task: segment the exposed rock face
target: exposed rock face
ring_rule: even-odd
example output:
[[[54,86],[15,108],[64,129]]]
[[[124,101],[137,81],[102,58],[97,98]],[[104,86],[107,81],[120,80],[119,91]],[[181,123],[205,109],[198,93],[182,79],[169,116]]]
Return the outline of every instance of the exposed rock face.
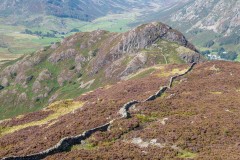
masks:
[[[39,93],[40,91],[49,92],[49,87],[45,86],[47,87],[45,87],[40,83],[51,79],[51,73],[46,69],[44,69],[38,76],[34,82],[32,86],[32,91],[35,93]],[[46,97],[46,95],[44,96],[39,96],[42,97]]]
[[[15,63],[12,65],[10,65],[3,69],[1,73],[0,74],[0,79],[6,77],[10,77],[15,79],[15,83],[21,84],[23,85],[26,81],[27,77],[25,73],[26,71],[42,62],[43,61],[45,60],[46,55],[41,53],[42,52],[37,52],[37,53],[31,56],[32,55],[28,55],[19,60]]]
[[[192,50],[193,51],[197,52],[196,48],[190,43],[187,40],[184,36],[184,35],[177,31],[172,29],[171,27],[161,23],[155,22],[152,23],[143,25],[142,25],[122,35],[118,35],[115,39],[119,39],[121,41],[119,41],[114,44],[110,43],[113,47],[108,46],[111,48],[109,54],[101,55],[93,65],[93,73],[95,73],[101,68],[108,64],[109,64],[127,54],[137,54],[139,50],[146,49],[159,40],[166,40],[171,42],[175,42],[180,45],[188,48]],[[195,56],[200,57],[200,55],[196,53],[195,52]],[[200,61],[200,58],[193,58],[199,61],[196,62]]]
[[[40,82],[39,81],[35,81],[33,84],[32,89],[34,93],[38,93],[41,89],[42,87]]]
[[[121,52],[128,53],[136,52],[136,50],[143,49],[149,46],[158,40],[161,39],[167,40],[172,42],[176,42],[181,45],[196,51],[196,49],[193,45],[188,42],[184,35],[177,31],[172,29],[170,26],[161,23],[155,22],[152,23],[143,25],[126,33],[122,36],[122,40],[118,46],[117,52]]]
[[[49,80],[51,77],[51,73],[46,69],[42,71],[39,75],[36,80],[39,81]]]
[[[48,103],[52,103],[57,99],[58,95],[58,93],[54,94],[53,97],[52,95],[48,101]]]
[[[200,28],[210,30],[212,30],[218,33],[230,34],[230,33],[234,32],[235,28],[239,26],[240,24],[239,7],[240,9],[240,1],[236,0],[195,0],[186,4],[186,6],[181,8],[180,10],[173,14],[171,20],[175,22],[187,22],[187,23],[191,22],[193,26],[192,28]]]
[[[75,49],[69,49],[65,51],[63,51],[60,53],[54,52],[56,53],[54,53],[49,57],[49,61],[53,63],[58,63],[56,62],[62,61],[66,59],[69,59],[75,57],[77,53]]]
[[[82,64],[87,61],[87,57],[86,59],[83,55],[77,55],[75,58],[75,62],[77,71],[80,71],[82,68]]]
[[[60,86],[63,86],[64,82],[68,82],[69,81],[73,78],[74,74],[74,73],[68,70],[65,70],[61,72],[57,79],[58,82]]]
[[[141,53],[139,54],[132,59],[127,66],[125,70],[121,73],[121,77],[126,76],[137,71],[137,70],[141,68],[146,64],[147,60],[147,54],[143,53]]]
[[[201,61],[201,56],[199,55],[200,56],[195,56],[197,55],[191,52],[189,53],[182,53],[179,55],[182,59],[188,63],[198,62]]]
[[[150,146],[156,146],[160,148],[162,148],[166,145],[159,143],[157,143],[158,140],[157,139],[153,139],[148,142],[149,141],[144,142],[142,138],[138,137],[140,138],[133,138],[131,143],[135,144],[142,148],[146,148]]]
[[[21,93],[18,98],[18,102],[20,103],[26,101],[27,99],[27,95],[24,91],[24,93]]]
[[[7,78],[5,76],[2,80],[2,86],[7,87],[9,86],[9,82]]]

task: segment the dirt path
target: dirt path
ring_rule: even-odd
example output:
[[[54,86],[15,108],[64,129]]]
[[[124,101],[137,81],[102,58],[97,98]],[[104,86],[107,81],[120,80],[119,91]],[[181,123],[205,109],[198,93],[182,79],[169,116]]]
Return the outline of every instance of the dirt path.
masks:
[[[161,53],[164,58],[166,64],[168,64],[167,57],[162,53]],[[158,47],[158,50],[159,48],[162,52],[162,48]]]

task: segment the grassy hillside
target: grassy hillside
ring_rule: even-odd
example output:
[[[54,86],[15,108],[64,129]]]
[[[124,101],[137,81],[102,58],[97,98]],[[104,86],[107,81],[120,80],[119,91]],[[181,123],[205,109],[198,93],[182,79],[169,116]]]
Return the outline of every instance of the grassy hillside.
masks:
[[[38,26],[28,27],[21,25],[14,26],[3,23],[1,23],[0,28],[0,55],[1,59],[11,59],[15,54],[17,58],[17,56],[23,54],[28,54],[40,49],[44,47],[44,46],[48,46],[52,43],[56,42],[60,42],[63,38],[73,34],[80,31],[82,32],[98,30],[98,29],[111,31],[112,32],[124,32],[130,29],[128,26],[129,23],[135,20],[137,13],[128,13],[124,14],[115,14],[100,18],[95,20],[91,22],[86,22],[78,20],[70,19],[68,18],[62,19],[55,17],[46,17],[42,24]],[[47,37],[46,35],[48,32],[52,34],[55,33],[53,37]],[[26,29],[34,33],[30,34],[25,33]],[[41,35],[33,34],[36,32],[42,32],[43,36]],[[5,21],[7,19],[2,19],[1,22]]]

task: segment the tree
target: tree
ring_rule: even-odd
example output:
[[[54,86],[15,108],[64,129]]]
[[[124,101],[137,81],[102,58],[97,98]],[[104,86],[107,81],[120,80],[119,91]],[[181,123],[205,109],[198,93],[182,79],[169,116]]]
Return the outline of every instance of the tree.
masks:
[[[209,55],[210,53],[210,51],[208,50],[200,52],[203,54],[201,55]]]
[[[204,44],[204,47],[210,48],[211,47],[216,43],[212,40],[208,41],[208,42]]]
[[[80,32],[80,30],[76,28],[75,28],[70,31],[71,32]]]
[[[232,60],[232,61],[236,59],[238,56],[239,55],[235,52],[231,51],[227,53],[220,52],[219,55],[221,58],[228,60]]]
[[[0,85],[0,90],[4,89],[4,86]]]
[[[222,46],[218,51],[219,54],[225,52],[225,50]]]
[[[25,29],[24,33],[27,34],[33,34],[33,32],[31,30],[27,29]]]

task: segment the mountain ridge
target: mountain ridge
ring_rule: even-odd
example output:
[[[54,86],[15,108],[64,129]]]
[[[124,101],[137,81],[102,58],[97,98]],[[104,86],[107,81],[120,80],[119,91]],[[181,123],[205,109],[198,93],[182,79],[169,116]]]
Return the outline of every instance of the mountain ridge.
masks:
[[[153,6],[153,4],[159,3],[158,5],[165,5],[171,4],[174,0],[167,2],[164,0],[154,0],[150,2],[143,0],[137,1],[125,0],[121,1],[119,0],[115,1],[111,0],[87,0],[89,1],[83,0],[76,0],[72,1],[68,0],[63,1],[61,0],[48,0],[46,1],[42,0],[38,1],[32,0],[28,1],[24,0],[15,1],[17,0],[4,0],[0,2],[0,15],[5,16],[11,16],[16,15],[24,16],[32,14],[38,15],[45,14],[66,18],[71,18],[78,19],[86,21],[90,21],[99,17],[105,15],[109,13],[120,13],[124,11],[127,11],[133,8],[137,8]]]
[[[37,110],[49,103],[53,102],[57,99],[65,98],[74,98],[75,96],[107,84],[119,81],[122,79],[127,79],[130,74],[136,73],[139,69],[147,68],[156,64],[189,63],[203,61],[203,57],[197,52],[195,47],[187,41],[183,34],[164,24],[155,22],[148,24],[142,25],[126,33],[115,33],[99,30],[92,32],[81,32],[64,39],[61,43],[57,43],[38,51],[33,54],[24,56],[18,60],[3,64],[1,68],[0,79],[1,91],[0,89],[1,114],[10,116],[11,114],[22,113],[25,111]],[[4,97],[11,95],[8,100]],[[10,100],[14,102],[9,105]],[[6,105],[9,107],[4,107]]]

